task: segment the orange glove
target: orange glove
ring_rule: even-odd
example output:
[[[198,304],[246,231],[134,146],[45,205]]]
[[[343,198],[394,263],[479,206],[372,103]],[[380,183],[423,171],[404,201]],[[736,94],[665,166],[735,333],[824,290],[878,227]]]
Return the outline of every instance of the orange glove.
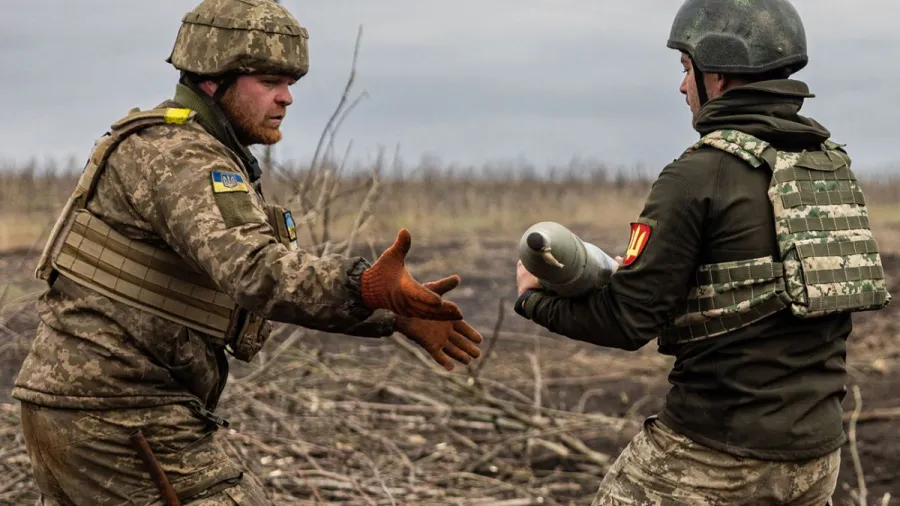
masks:
[[[411,234],[405,228],[400,231],[394,244],[384,252],[371,267],[362,273],[361,288],[364,305],[370,310],[386,309],[400,316],[412,317],[443,321],[464,319],[462,313],[455,303],[442,300],[441,296],[415,280],[406,268],[405,259],[411,245]],[[441,283],[450,278],[444,278]]]
[[[453,359],[467,365],[475,358],[479,358],[481,354],[480,349],[475,345],[484,342],[481,334],[463,320],[453,321],[439,321],[405,317],[397,315],[395,327],[401,333],[425,349],[441,366],[450,371],[454,370]],[[426,288],[442,295],[458,286],[460,281],[458,276],[451,276],[434,282],[424,283]]]

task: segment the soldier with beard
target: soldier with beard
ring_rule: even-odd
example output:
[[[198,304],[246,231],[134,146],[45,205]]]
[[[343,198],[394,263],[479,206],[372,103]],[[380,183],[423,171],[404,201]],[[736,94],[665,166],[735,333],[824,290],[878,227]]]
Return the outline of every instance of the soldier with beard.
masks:
[[[268,504],[263,489],[230,460],[217,439],[217,428],[228,423],[214,413],[228,377],[228,355],[249,362],[267,341],[273,320],[328,332],[367,337],[387,336],[398,331],[423,347],[447,370],[478,357],[481,335],[463,321],[459,307],[441,297],[461,281],[455,275],[422,285],[404,267],[411,240],[409,232],[401,229],[395,243],[372,264],[360,257],[316,256],[298,247],[291,211],[265,202],[259,185],[260,169],[247,146],[278,143],[282,135],[279,128],[293,99],[288,88],[308,72],[307,32],[285,8],[269,0],[205,0],[184,17],[169,62],[182,72],[173,98],[148,111],[132,110],[96,143],[77,186],[54,227],[35,273],[51,286],[38,302],[40,322],[34,344],[17,378],[12,395],[21,402],[23,431],[43,504],[159,504],[163,495],[169,505]],[[151,453],[138,451],[144,443]]]

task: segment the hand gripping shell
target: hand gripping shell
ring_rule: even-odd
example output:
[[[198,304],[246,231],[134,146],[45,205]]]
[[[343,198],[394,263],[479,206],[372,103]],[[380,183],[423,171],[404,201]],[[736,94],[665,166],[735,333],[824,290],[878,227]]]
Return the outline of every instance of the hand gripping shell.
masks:
[[[584,242],[567,228],[557,223],[548,221],[535,224],[525,231],[519,243],[519,257],[528,271],[535,275],[546,290],[564,297],[576,297],[597,289],[605,285],[618,266],[615,260],[593,244]]]

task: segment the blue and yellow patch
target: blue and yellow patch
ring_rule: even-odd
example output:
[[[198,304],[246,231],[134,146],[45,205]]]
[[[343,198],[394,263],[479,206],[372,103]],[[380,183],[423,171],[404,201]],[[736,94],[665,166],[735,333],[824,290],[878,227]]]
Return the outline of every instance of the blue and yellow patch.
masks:
[[[287,231],[289,236],[289,240],[294,244],[297,240],[296,227],[292,215],[290,211],[284,211],[284,220]]]
[[[238,173],[221,171],[216,170],[212,172],[212,181],[214,193],[243,192],[249,192],[249,188],[245,181],[244,176]]]

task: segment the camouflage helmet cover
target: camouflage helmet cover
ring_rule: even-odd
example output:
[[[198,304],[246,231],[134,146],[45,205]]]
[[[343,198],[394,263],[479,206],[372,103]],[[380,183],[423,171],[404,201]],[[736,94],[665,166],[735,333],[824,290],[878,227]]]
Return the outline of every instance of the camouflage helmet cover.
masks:
[[[298,79],[307,73],[309,68],[308,47],[308,31],[281,5],[271,0],[204,0],[184,16],[171,53],[166,61],[180,70],[203,75],[215,76],[229,72],[286,74]]]
[[[787,68],[793,73],[805,67],[808,62],[806,34],[800,16],[789,0],[686,0],[679,10],[673,22],[667,47],[687,52],[700,72],[708,73],[753,74],[766,72],[780,68]]]

